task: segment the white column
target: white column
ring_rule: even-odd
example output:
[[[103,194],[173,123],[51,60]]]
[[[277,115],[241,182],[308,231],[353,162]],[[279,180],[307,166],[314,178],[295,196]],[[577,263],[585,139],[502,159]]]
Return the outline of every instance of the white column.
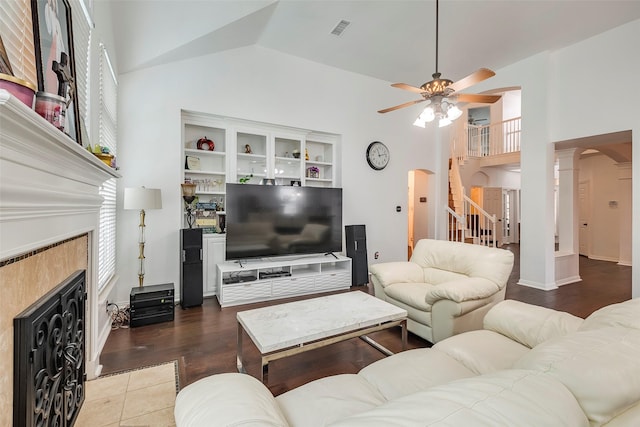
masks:
[[[619,255],[618,264],[621,265],[631,266],[632,264],[632,171],[632,162],[617,163],[618,171],[618,192],[617,196],[619,217]]]
[[[578,182],[579,176],[578,157],[582,149],[572,148],[557,151],[556,154],[558,159],[559,171],[558,223],[559,245],[558,251],[565,253],[578,253],[579,249],[579,215]]]
[[[581,280],[579,273],[579,198],[578,191],[579,169],[578,165],[579,155],[584,150],[576,148],[555,151],[559,166],[558,189],[558,227],[559,247],[555,254],[555,280],[557,286],[573,283]]]

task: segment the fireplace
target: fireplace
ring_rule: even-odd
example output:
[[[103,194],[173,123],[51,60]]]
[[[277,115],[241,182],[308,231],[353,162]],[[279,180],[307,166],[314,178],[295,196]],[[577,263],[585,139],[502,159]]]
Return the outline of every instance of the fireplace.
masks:
[[[33,304],[14,319],[14,427],[33,426],[53,426],[66,427],[74,424],[84,400],[85,362],[85,306],[86,292],[85,271],[80,269]]]
[[[84,285],[85,295],[82,304],[85,311],[83,324],[84,350],[82,370],[89,380],[100,374],[99,354],[110,331],[110,319],[104,308],[106,295],[99,294],[97,286],[99,210],[103,200],[98,191],[107,179],[120,177],[117,173],[4,90],[0,89],[0,290],[2,294],[2,309],[0,313],[0,426],[18,425],[22,420],[13,418],[13,407],[21,404],[22,397],[13,395],[14,367],[19,369],[21,361],[14,358],[14,340],[13,319],[61,283],[77,270],[85,271]]]

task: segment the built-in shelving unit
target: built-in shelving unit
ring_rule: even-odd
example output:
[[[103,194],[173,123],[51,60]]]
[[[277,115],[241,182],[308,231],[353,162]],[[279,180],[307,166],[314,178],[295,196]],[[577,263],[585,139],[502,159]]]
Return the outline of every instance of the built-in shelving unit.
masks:
[[[181,116],[182,141],[180,146],[182,160],[183,182],[196,183],[196,227],[203,228],[203,292],[205,296],[216,295],[226,305],[233,305],[235,301],[252,302],[276,298],[345,288],[350,286],[350,264],[345,267],[350,258],[343,258],[339,261],[329,261],[323,256],[319,262],[306,261],[300,264],[296,262],[279,264],[290,271],[291,276],[270,280],[258,280],[253,284],[242,283],[242,287],[225,285],[225,297],[221,294],[223,287],[219,266],[224,265],[226,240],[221,228],[221,219],[225,215],[226,197],[226,183],[243,183],[259,184],[266,181],[278,185],[292,185],[338,187],[337,147],[339,135],[183,110]],[[214,142],[214,149],[198,149],[198,141],[203,137]],[[181,211],[183,227],[187,227],[185,211]]]
[[[233,262],[224,262],[217,264],[218,298],[222,307],[307,294],[317,293],[348,289],[351,285],[351,259],[343,256],[325,255],[261,261],[248,261],[243,263]]]

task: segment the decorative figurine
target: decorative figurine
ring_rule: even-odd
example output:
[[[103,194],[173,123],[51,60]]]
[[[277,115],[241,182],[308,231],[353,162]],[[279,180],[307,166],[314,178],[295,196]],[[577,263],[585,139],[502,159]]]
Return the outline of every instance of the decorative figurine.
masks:
[[[214,151],[215,145],[215,144],[210,138],[209,140],[206,136],[197,140],[197,149],[202,150]]]

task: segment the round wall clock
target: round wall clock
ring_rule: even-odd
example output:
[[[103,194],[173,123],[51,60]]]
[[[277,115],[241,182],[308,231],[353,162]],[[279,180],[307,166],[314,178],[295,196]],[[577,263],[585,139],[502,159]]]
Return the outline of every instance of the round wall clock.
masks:
[[[378,141],[373,141],[375,142],[370,143],[366,151],[366,159],[370,167],[375,170],[380,170],[384,169],[387,165],[389,161],[390,157],[389,149],[383,143]]]

